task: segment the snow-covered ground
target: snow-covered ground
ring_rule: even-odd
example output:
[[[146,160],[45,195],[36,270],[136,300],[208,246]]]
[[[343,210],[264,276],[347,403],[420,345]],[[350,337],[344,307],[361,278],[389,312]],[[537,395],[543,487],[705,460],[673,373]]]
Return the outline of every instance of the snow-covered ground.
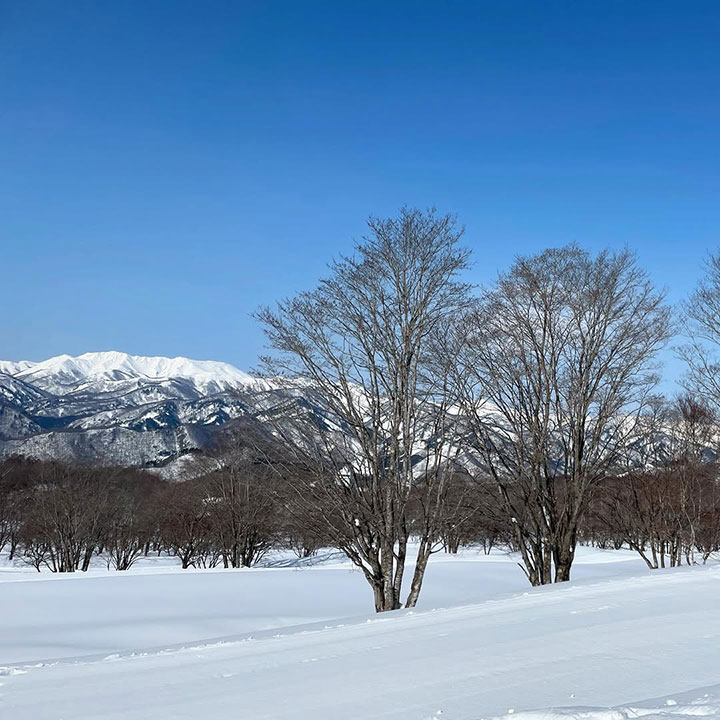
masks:
[[[371,594],[362,576],[331,552],[298,569],[287,556],[275,556],[265,568],[237,571],[180,571],[165,559],[149,560],[127,573],[92,572],[65,577],[14,568],[0,568],[0,718],[24,719],[139,718],[362,720],[369,718],[467,720],[509,715],[516,720],[575,717],[609,720],[634,717],[720,717],[720,663],[720,566],[650,572],[630,553],[581,550],[571,584],[530,590],[513,558],[499,552],[487,557],[469,550],[457,557],[434,556],[418,609],[376,616],[371,610]]]

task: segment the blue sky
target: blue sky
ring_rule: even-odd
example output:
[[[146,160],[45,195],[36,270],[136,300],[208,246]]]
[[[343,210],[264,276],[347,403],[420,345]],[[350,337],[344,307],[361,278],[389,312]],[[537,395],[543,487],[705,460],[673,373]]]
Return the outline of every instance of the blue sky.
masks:
[[[458,213],[474,256],[471,281],[487,282],[515,256],[574,241],[592,250],[629,245],[673,301],[682,298],[694,285],[707,251],[720,247],[720,4],[713,2],[439,2],[435,3],[49,2],[0,2],[0,359],[34,359],[106,349],[227,361],[251,369],[264,342],[251,314],[257,306],[313,286],[332,257],[350,250],[369,214],[389,215],[405,204]],[[667,377],[677,377],[681,368],[670,360]]]

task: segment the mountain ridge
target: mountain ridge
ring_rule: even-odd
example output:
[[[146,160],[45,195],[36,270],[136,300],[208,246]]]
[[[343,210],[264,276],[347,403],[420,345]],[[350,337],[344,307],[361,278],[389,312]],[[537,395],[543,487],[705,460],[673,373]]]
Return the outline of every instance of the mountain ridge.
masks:
[[[35,384],[49,377],[56,376],[66,376],[77,380],[84,377],[88,379],[102,378],[113,380],[136,377],[157,380],[181,377],[202,381],[211,379],[229,386],[235,384],[240,386],[253,382],[253,377],[227,363],[209,360],[193,360],[181,356],[173,358],[161,356],[141,356],[115,351],[86,352],[78,356],[60,355],[38,362],[22,361],[16,362],[0,361],[0,371],[23,380],[29,380]]]

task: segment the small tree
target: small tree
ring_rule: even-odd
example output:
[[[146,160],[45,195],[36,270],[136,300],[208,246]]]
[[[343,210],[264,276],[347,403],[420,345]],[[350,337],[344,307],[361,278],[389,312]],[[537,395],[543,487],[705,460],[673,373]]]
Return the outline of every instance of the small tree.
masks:
[[[157,493],[156,487],[161,481],[152,479],[146,475],[124,472],[111,480],[109,500],[103,531],[103,543],[108,566],[120,571],[128,570],[143,553],[153,534],[156,526],[155,515],[158,509],[155,502]]]
[[[275,487],[275,475],[268,467],[252,454],[250,449],[236,442],[220,451],[216,456],[217,468],[198,480],[205,489],[209,523],[213,540],[220,552],[225,567],[249,567],[257,563],[278,541],[281,516],[277,493]]]
[[[220,559],[219,551],[212,547],[209,515],[210,508],[204,486],[195,479],[190,479],[180,483],[169,486],[164,491],[162,500],[163,506],[159,520],[159,534],[161,544],[180,560],[183,569],[193,566],[214,566]]]
[[[29,492],[28,488],[33,485],[33,476],[36,471],[37,463],[17,457],[11,457],[0,464],[0,551],[8,547],[8,558],[12,561],[15,557],[20,538],[24,510]]]

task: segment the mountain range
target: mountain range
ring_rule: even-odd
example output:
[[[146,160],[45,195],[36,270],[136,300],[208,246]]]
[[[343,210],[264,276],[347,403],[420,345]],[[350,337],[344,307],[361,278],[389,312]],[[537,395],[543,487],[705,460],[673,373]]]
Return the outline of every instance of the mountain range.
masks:
[[[0,361],[0,457],[16,454],[43,459],[56,459],[151,467],[165,466],[183,456],[211,445],[218,428],[245,414],[248,395],[268,392],[268,385],[226,363],[175,358],[134,356],[119,352],[93,352],[74,357],[63,355],[40,362],[20,362]]]
[[[93,352],[74,357],[63,355],[40,362],[0,362],[0,458],[15,455],[41,459],[153,468],[168,478],[178,477],[199,451],[209,449],[236,427],[244,432],[251,428],[265,432],[267,418],[283,410],[292,396],[331,427],[337,424],[324,399],[307,387],[300,388],[286,381],[279,383],[254,377],[226,363],[175,358],[134,356],[119,352]],[[663,430],[649,438],[638,436],[628,447],[631,462],[647,463],[648,450],[657,461],[666,455],[672,442],[670,432]],[[464,453],[461,461],[469,467],[479,462],[472,453]]]

